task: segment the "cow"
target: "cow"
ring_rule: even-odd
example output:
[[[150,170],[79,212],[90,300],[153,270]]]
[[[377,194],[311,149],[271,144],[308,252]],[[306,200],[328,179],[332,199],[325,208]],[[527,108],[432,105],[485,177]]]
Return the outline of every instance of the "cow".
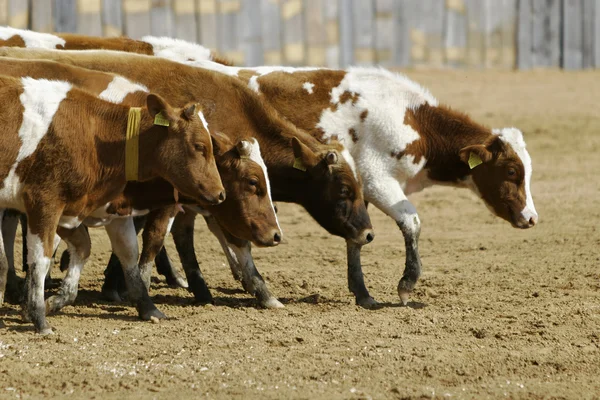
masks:
[[[140,54],[156,56],[180,62],[191,62],[205,60],[209,60],[226,65],[232,65],[229,61],[203,46],[182,40],[165,37],[144,36],[139,41],[125,37],[98,37],[66,33],[50,34],[3,26],[0,29],[0,46],[76,50],[95,49],[123,51]]]
[[[208,107],[214,107],[213,118],[209,123],[216,131],[236,131],[255,136],[265,151],[263,155],[272,184],[272,194],[275,201],[293,202],[301,204],[317,222],[329,232],[357,245],[362,246],[372,241],[374,237],[362,192],[361,182],[352,157],[347,149],[334,140],[324,144],[283,118],[244,84],[237,79],[215,72],[184,65],[155,57],[108,51],[80,51],[1,48],[0,55],[17,58],[50,60],[100,71],[116,73],[131,80],[142,84],[163,96],[174,105],[184,103],[190,98],[197,98],[201,94]],[[209,217],[209,227],[218,238],[228,258],[240,260],[242,264],[233,271],[241,280],[246,290],[256,296],[260,305],[269,308],[284,307],[269,291],[252,260],[250,243],[246,241],[229,242],[217,222]],[[189,265],[183,263],[188,281],[198,282],[195,287],[190,283],[190,289],[199,301],[206,300],[206,288],[197,264]],[[165,76],[178,77],[167,82]]]
[[[261,156],[259,144],[256,140],[242,140],[235,146],[225,135],[221,134],[214,138],[217,166],[228,195],[225,201],[216,207],[204,206],[203,211],[211,214],[233,236],[250,241],[259,246],[275,246],[281,241],[281,233],[270,196],[270,185],[264,162]],[[110,74],[64,65],[50,61],[36,61],[1,58],[0,65],[2,71],[18,77],[51,78],[67,81],[102,98],[130,105],[138,105],[145,102],[148,95],[146,88],[121,77]],[[120,198],[113,200],[107,208],[112,211],[106,215],[110,218],[139,214],[139,210],[152,210],[173,201],[172,190],[153,182],[153,184],[130,182]],[[140,265],[144,282],[148,288],[150,280],[151,255],[153,250],[144,246]],[[71,304],[75,298],[77,286],[71,282],[68,286],[70,290],[64,290],[64,300],[57,302],[61,307],[52,307],[53,312],[67,304]],[[161,211],[157,210],[151,214],[168,219],[174,211],[169,209]],[[89,217],[83,222],[89,225],[98,225],[107,222],[96,218]],[[13,227],[8,248],[12,246],[16,224]],[[208,131],[208,126],[202,111],[197,111],[204,123]],[[9,268],[14,279],[14,262],[9,261]],[[138,206],[131,205],[134,201]]]
[[[190,104],[181,109],[174,109],[156,94],[147,95],[147,108],[135,108],[108,103],[63,81],[39,80],[27,77],[19,79],[0,76],[0,96],[3,106],[0,112],[3,127],[0,143],[3,153],[0,164],[0,215],[8,208],[26,213],[28,218],[28,255],[31,267],[28,273],[26,311],[38,333],[49,334],[53,332],[47,322],[44,298],[44,278],[48,269],[56,231],[66,241],[71,250],[71,264],[84,264],[89,255],[90,244],[88,235],[82,224],[84,219],[122,193],[128,180],[147,181],[156,178],[164,178],[180,193],[201,204],[216,205],[226,198],[214,159],[210,137],[197,113],[195,104]],[[122,260],[129,283],[129,294],[142,318],[162,317],[145,290],[138,269]],[[126,224],[116,223],[106,228],[114,246],[129,252],[133,248]],[[0,247],[0,303],[4,297],[8,265],[2,243]]]

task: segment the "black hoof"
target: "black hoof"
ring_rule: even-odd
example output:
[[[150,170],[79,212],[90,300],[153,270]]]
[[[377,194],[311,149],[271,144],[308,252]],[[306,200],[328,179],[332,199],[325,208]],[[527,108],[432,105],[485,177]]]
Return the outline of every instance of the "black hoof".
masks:
[[[165,319],[166,315],[159,310],[153,305],[151,306],[153,307],[145,307],[145,310],[140,307],[138,308],[138,312],[140,319],[147,321],[152,320],[152,318],[161,319]]]
[[[214,299],[206,283],[203,278],[197,277],[190,277],[189,285],[189,289],[194,295],[196,302],[200,304],[214,304]]]
[[[111,289],[105,289],[103,288],[101,292],[101,298],[106,301],[110,302],[119,303],[123,301],[117,290]]]

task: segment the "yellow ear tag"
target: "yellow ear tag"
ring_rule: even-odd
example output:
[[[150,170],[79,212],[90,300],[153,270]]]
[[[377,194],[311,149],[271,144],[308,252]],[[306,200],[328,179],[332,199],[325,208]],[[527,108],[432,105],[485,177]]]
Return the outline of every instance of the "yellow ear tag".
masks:
[[[307,170],[305,165],[303,163],[302,159],[298,157],[296,157],[294,161],[293,168],[303,171],[305,171]]]
[[[468,162],[470,169],[473,169],[479,165],[483,163],[483,162],[479,156],[475,153],[471,152],[470,155]]]
[[[159,112],[159,113],[155,115],[154,124],[155,125],[164,126],[168,127],[170,124],[169,120],[161,113],[163,112]]]

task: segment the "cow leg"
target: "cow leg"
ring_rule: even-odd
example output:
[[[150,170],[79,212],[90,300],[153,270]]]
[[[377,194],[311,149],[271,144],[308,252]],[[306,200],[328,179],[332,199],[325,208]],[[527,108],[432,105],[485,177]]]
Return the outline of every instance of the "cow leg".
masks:
[[[106,268],[104,272],[105,278],[103,285],[101,289],[101,294],[104,299],[111,302],[120,302],[126,298],[127,294],[127,289],[125,281],[125,277],[123,273],[123,269],[118,257],[112,252]],[[136,236],[144,226],[147,217],[143,216],[133,218]]]
[[[7,285],[7,281],[9,269],[9,264],[7,256],[5,249],[4,240],[4,226],[3,221],[4,219],[5,209],[0,209],[0,229],[2,233],[2,237],[0,237],[0,305],[3,305]]]
[[[19,216],[9,211],[4,213],[4,218],[1,222],[2,226],[1,228],[8,267],[6,286],[6,299],[17,304],[22,301],[21,297],[23,289],[24,280],[16,275],[14,255],[14,245],[19,222]]]
[[[158,318],[165,318],[165,315],[157,309],[150,298],[142,280],[137,262],[139,252],[136,233],[133,221],[133,218],[119,218],[112,221],[106,228],[114,252],[118,257],[123,269],[128,292],[128,297],[136,306],[140,318],[144,320],[149,320],[153,317]]]
[[[144,230],[142,235],[143,241],[143,247],[140,259],[140,266],[142,278],[149,289],[153,263],[163,248],[165,236],[170,232],[177,211],[175,207],[166,207],[164,208],[155,210],[148,214]],[[184,282],[177,272],[171,270],[172,280]],[[171,262],[167,259],[169,264],[168,269],[164,264],[160,266],[164,269],[172,270]]]
[[[81,225],[78,228],[70,230],[59,227],[58,232],[67,244],[69,252],[69,263],[66,275],[62,281],[58,293],[52,296],[46,300],[46,306],[47,314],[58,311],[67,305],[73,304],[77,296],[79,279],[82,269],[90,255],[91,245],[89,234],[85,226]]]
[[[24,310],[24,317],[31,319],[37,332],[43,335],[47,335],[53,333],[46,319],[46,307],[44,299],[44,283],[50,264],[53,251],[54,238],[61,213],[63,208],[55,205],[50,206],[38,198],[32,198],[26,194],[24,198],[27,212],[27,263],[29,267],[26,280],[26,297],[27,301]]]
[[[224,231],[213,217],[205,217],[208,226],[211,232],[216,236],[224,251],[230,264],[232,271],[237,270],[241,270],[242,274],[242,282],[246,291],[256,297],[260,305],[266,308],[284,308],[283,304],[273,297],[268,289],[264,280],[257,270],[252,258],[251,251],[251,245],[249,241],[242,240],[235,238]]]
[[[167,284],[172,287],[188,288],[188,283],[186,279],[176,270],[173,264],[172,264],[168,255],[166,249],[163,245],[160,250],[154,261],[157,268],[157,272],[165,277]],[[174,218],[171,219],[174,221]],[[172,221],[170,224],[172,225]]]
[[[421,262],[418,247],[418,240],[420,235],[421,223],[414,205],[408,200],[401,187],[398,181],[394,177],[382,178],[379,176],[370,180],[368,174],[364,174],[364,181],[369,183],[365,188],[365,196],[377,207],[395,220],[404,237],[406,254],[405,268],[397,289],[402,302],[406,306],[410,293],[414,288],[421,273]]]
[[[197,213],[191,210],[186,208],[186,213],[177,213],[172,229],[172,233],[175,245],[179,255],[188,283],[188,289],[193,293],[196,300],[202,304],[210,304],[214,302],[212,295],[207,285],[202,273],[195,253],[194,244],[194,232],[195,220]]]
[[[350,241],[347,241],[347,253],[348,275],[348,285],[349,291],[355,295],[356,304],[366,308],[370,308],[376,306],[378,303],[371,297],[365,284],[362,269],[361,258],[360,258],[362,246]]]

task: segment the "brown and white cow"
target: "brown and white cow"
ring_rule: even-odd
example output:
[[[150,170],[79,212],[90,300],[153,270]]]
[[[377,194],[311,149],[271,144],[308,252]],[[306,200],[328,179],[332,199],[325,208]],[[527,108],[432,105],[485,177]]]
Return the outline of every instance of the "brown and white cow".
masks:
[[[238,77],[275,107],[282,115],[320,140],[326,142],[336,137],[351,151],[364,183],[365,198],[395,220],[405,238],[406,252],[406,266],[398,287],[399,295],[405,305],[422,270],[418,247],[421,225],[416,209],[406,196],[436,184],[468,188],[480,196],[491,211],[517,228],[525,229],[534,226],[539,221],[530,190],[532,168],[531,159],[521,132],[517,128],[490,129],[471,120],[467,115],[442,105],[425,89],[405,76],[376,68],[350,68],[346,70],[334,70],[315,68],[261,67],[249,69],[229,67],[214,63],[196,61],[194,65]],[[367,306],[375,304],[364,284],[360,261],[360,246],[348,241],[349,288],[356,296],[358,303]]]
[[[281,233],[270,197],[270,186],[264,162],[261,156],[259,144],[256,140],[242,140],[236,145],[224,135],[219,135],[212,140],[216,143],[215,155],[219,172],[228,195],[225,201],[217,206],[204,206],[204,209],[218,219],[223,228],[235,237],[250,241],[259,246],[275,246],[281,241]],[[0,70],[17,77],[26,76],[37,78],[52,78],[68,82],[110,101],[134,106],[146,103],[147,90],[144,86],[131,82],[120,76],[57,63],[50,61],[37,61],[0,58]],[[105,225],[116,217],[123,217],[144,214],[143,210],[152,210],[174,203],[173,189],[168,187],[168,183],[158,179],[151,182],[129,182],[120,198],[114,200],[104,208],[95,212],[83,222],[89,226]],[[59,297],[53,301],[49,311],[54,311],[75,301],[79,271],[68,272]],[[152,246],[156,247],[156,243],[145,240],[140,265],[144,282],[149,287],[151,262],[157,253]],[[12,224],[12,233],[6,232],[8,249],[13,245],[16,225]],[[202,110],[197,110],[199,116],[207,130],[209,130]],[[14,278],[14,263],[9,261],[10,276]],[[174,212],[169,208],[165,214],[154,210],[153,215],[157,214],[163,216]],[[145,235],[154,234],[153,230]]]
[[[231,66],[230,62],[203,46],[182,40],[165,37],[143,36],[140,41],[124,37],[97,37],[65,33],[55,34],[43,33],[3,26],[0,29],[0,46],[54,49],[79,50],[92,49],[112,50],[156,56],[179,62],[188,62],[208,60]]]
[[[46,59],[97,70],[115,73],[142,84],[165,97],[174,104],[185,103],[187,99],[201,96],[213,106],[215,111],[207,117],[209,124],[215,131],[236,132],[241,136],[250,135],[257,138],[261,145],[271,181],[274,200],[299,203],[328,231],[360,246],[372,241],[373,234],[363,198],[360,181],[352,157],[347,150],[336,141],[324,144],[279,116],[272,108],[236,78],[232,78],[219,73],[183,65],[160,58],[105,51],[61,51],[8,48],[1,48],[0,55],[28,59]],[[251,258],[250,245],[246,240],[236,243],[228,242],[219,228],[217,223],[211,229],[219,238],[229,259],[238,260],[239,274],[247,290],[258,298],[261,305],[268,307],[283,307],[270,293]],[[177,79],[167,80],[164,76],[173,76]],[[197,266],[190,266],[196,270],[190,272],[198,274]]]
[[[178,191],[202,204],[219,204],[225,197],[212,152],[197,151],[197,147],[211,148],[211,140],[192,104],[181,110],[173,109],[158,96],[148,95],[146,109],[135,110],[103,101],[62,81],[38,80],[30,78],[17,79],[0,76],[0,97],[3,105],[0,111],[0,119],[3,123],[0,145],[4,153],[0,161],[0,209],[15,209],[26,213],[28,218],[28,254],[31,268],[28,275],[27,292],[27,311],[38,333],[47,334],[52,332],[45,318],[44,280],[53,250],[54,235],[57,231],[73,250],[71,263],[83,264],[89,255],[89,236],[81,224],[85,218],[120,194],[126,186],[126,162],[129,176],[141,181],[160,177],[171,183]],[[142,318],[162,317],[148,296],[136,268],[131,268],[124,272],[131,276],[129,292]],[[131,236],[120,224],[111,224],[107,230],[114,246],[131,249]],[[6,284],[7,264],[4,249],[0,245],[0,300],[3,299]],[[155,125],[155,118],[159,113],[169,126]],[[138,151],[126,151],[126,147],[135,149],[137,143]]]

